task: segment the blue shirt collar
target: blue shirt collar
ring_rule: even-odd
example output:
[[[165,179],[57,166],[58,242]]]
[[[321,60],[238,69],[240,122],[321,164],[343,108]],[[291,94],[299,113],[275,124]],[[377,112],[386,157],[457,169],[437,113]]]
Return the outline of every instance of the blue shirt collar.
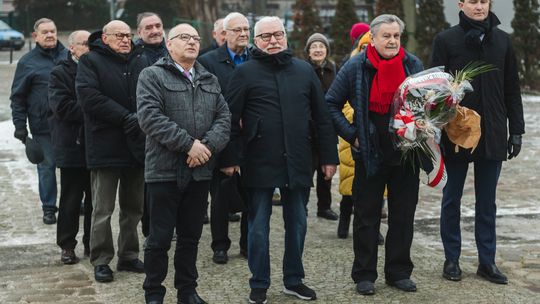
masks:
[[[241,54],[235,59],[236,58],[234,57],[238,55],[234,52],[227,46],[227,50],[231,59],[232,59],[235,64],[236,65],[240,64],[246,61],[248,53],[247,51],[247,47],[245,48],[244,49],[243,53]]]

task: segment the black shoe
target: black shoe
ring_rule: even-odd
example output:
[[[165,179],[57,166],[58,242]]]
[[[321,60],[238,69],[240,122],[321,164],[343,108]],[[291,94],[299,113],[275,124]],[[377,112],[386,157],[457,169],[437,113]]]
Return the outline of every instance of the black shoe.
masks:
[[[357,283],[356,288],[357,292],[362,295],[372,295],[375,293],[374,284],[373,282],[369,281],[361,281]]]
[[[207,213],[204,215],[203,222],[203,224],[209,224],[210,220],[209,221],[209,217]]]
[[[412,280],[408,279],[400,279],[402,280],[392,281],[386,280],[386,284],[397,288],[403,291],[410,292],[416,292],[417,290],[416,284]]]
[[[500,271],[495,264],[486,265],[481,263],[478,267],[477,271],[477,275],[493,283],[500,284],[508,284],[508,280],[506,276],[502,273]]]
[[[235,213],[230,213],[229,212],[228,217],[229,222],[236,222],[240,221],[241,217],[239,214]]]
[[[338,215],[335,212],[330,209],[325,209],[327,210],[318,211],[317,213],[317,217],[321,217],[326,219],[334,221],[339,219]]]
[[[315,300],[316,298],[316,294],[314,290],[308,287],[302,283],[299,284],[294,286],[285,287],[283,290],[284,294],[291,295],[295,296],[300,299],[305,300]]]
[[[378,245],[384,245],[385,240],[383,235],[379,232],[378,239]]]
[[[90,250],[89,246],[84,246],[84,253],[83,251],[84,257],[89,257],[90,255]]]
[[[109,266],[107,265],[99,265],[94,267],[94,271],[95,279],[98,282],[104,283],[113,281],[113,273]]]
[[[263,304],[267,303],[266,292],[267,291],[266,289],[258,288],[253,288],[255,289],[251,289],[251,290],[248,301],[253,304]]]
[[[349,215],[345,215],[342,213],[340,213],[338,225],[337,234],[338,238],[345,239],[347,238],[349,234],[350,218],[350,213]]]
[[[185,296],[179,296],[178,300],[178,304],[208,304],[196,293],[193,294]]]
[[[117,270],[120,271],[125,271],[139,273],[144,273],[144,264],[141,260],[137,259],[133,259],[135,260],[125,261],[121,261],[119,260],[117,264]]]
[[[240,255],[245,258],[247,259],[248,257],[248,253],[247,249],[240,249]]]
[[[452,281],[460,281],[462,272],[460,268],[459,263],[458,261],[445,260],[443,268],[443,272],[442,276],[446,279]]]
[[[55,224],[57,220],[56,221],[55,211],[53,210],[44,210],[43,213],[43,220],[44,224],[50,225]]]
[[[152,301],[147,301],[146,304],[163,304],[163,301],[161,300],[150,300]]]
[[[73,249],[62,249],[61,258],[61,262],[64,264],[68,265],[75,264],[79,262],[79,258],[76,255]]]
[[[212,260],[217,264],[225,264],[229,261],[228,260],[227,252],[223,250],[216,250],[213,255]]]

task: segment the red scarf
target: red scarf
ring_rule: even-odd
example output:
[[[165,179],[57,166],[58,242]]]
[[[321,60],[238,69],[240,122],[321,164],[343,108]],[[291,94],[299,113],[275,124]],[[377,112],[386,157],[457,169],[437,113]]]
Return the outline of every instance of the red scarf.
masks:
[[[381,114],[387,114],[393,98],[394,94],[400,85],[406,78],[405,72],[403,66],[403,59],[405,56],[405,52],[403,48],[401,48],[396,56],[387,60],[381,58],[374,47],[372,45],[368,45],[367,50],[367,57],[373,66],[377,71],[374,77],[371,88],[369,99],[369,111]]]

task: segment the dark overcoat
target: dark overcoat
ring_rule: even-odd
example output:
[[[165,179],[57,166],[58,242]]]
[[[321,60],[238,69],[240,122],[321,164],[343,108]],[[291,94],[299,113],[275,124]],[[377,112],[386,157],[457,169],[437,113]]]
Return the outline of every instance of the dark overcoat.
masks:
[[[83,114],[81,108],[76,99],[75,84],[75,78],[77,70],[77,64],[72,58],[69,52],[67,58],[52,70],[50,77],[48,95],[49,104],[52,114],[49,121],[51,129],[51,137],[56,163],[58,168],[81,167],[86,167],[84,148],[84,141]]]
[[[242,176],[244,187],[280,187],[299,188],[312,186],[312,132],[311,128],[315,128],[319,138],[317,149],[320,157],[320,164],[338,164],[337,147],[337,139],[319,81],[312,68],[307,62],[292,57],[292,53],[287,50],[270,56],[254,47],[251,59],[236,68],[230,80],[225,98],[229,102],[232,118],[231,142],[221,160],[230,165],[242,164]]]
[[[466,45],[465,40],[467,25],[460,23],[438,34],[434,39],[432,56],[430,62],[430,66],[444,66],[446,71],[452,73],[461,70],[470,62],[478,61],[494,65],[497,69],[477,76],[472,82],[474,90],[466,95],[460,104],[478,112],[481,117],[481,138],[478,146],[472,154],[470,149],[465,150],[461,148],[459,153],[455,153],[455,145],[450,141],[444,132],[441,143],[445,157],[451,159],[473,160],[479,157],[499,161],[506,160],[507,154],[507,142],[508,134],[520,135],[525,132],[524,128],[523,109],[517,69],[518,65],[509,35],[495,26],[484,37],[480,46],[474,46]],[[495,17],[494,22],[498,22]]]
[[[140,48],[135,48],[127,55],[118,54],[102,42],[101,37],[102,31],[97,31],[89,37],[90,52],[80,58],[76,79],[76,89],[78,100],[83,110],[85,126],[86,151],[87,165],[89,169],[112,167],[124,167],[143,166],[145,141],[144,134],[139,130],[139,136],[128,137],[124,132],[123,121],[126,116],[131,113],[136,113],[136,88],[139,75],[142,69],[149,65],[147,58],[143,56]]]

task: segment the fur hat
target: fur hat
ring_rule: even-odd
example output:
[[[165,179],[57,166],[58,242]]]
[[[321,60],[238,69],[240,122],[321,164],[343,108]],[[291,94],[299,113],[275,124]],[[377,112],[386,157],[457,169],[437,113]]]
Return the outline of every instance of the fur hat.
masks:
[[[330,45],[328,40],[323,34],[319,33],[313,33],[308,39],[306,43],[305,49],[306,53],[309,53],[309,49],[312,43],[318,41],[322,43],[326,46],[327,52],[327,57],[330,53]]]
[[[351,42],[352,46],[358,38],[363,35],[370,30],[370,26],[368,24],[359,22],[359,23],[354,24],[351,28],[349,35],[350,35]]]

